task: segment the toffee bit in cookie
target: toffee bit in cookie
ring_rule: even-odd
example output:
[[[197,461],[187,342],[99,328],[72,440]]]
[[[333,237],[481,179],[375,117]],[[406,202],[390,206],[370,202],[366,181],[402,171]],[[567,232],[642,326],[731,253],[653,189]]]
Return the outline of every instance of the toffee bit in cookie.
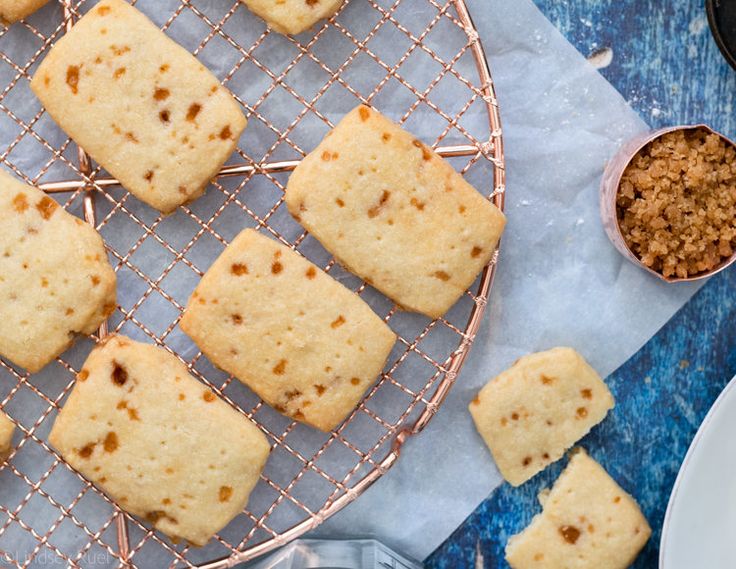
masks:
[[[617,194],[617,216],[621,232],[629,249],[648,267],[667,277],[687,278],[716,268],[733,254],[736,243],[736,149],[719,136],[700,128],[667,133],[651,142],[636,155],[624,172]]]

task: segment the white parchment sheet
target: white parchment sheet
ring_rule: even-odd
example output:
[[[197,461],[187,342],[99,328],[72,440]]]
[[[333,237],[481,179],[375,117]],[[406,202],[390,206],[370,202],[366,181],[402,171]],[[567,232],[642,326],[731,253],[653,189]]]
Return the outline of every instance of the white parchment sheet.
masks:
[[[396,466],[356,502],[317,529],[314,535],[333,537],[374,536],[420,560],[430,554],[502,481],[465,408],[480,387],[522,354],[559,345],[572,345],[582,352],[602,375],[608,375],[638,350],[698,288],[698,284],[668,285],[657,281],[623,259],[608,242],[598,217],[598,185],[605,162],[623,141],[647,128],[614,88],[601,77],[537,9],[530,0],[468,0],[489,57],[502,112],[508,173],[507,196],[508,227],[503,238],[500,264],[489,308],[470,358],[444,406],[424,433],[408,442]]]

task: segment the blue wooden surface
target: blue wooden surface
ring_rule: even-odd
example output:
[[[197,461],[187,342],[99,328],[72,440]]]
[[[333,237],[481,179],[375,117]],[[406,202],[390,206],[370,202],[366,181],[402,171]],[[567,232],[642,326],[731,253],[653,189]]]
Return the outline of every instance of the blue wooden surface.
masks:
[[[736,271],[729,270],[716,276],[636,355],[606,380],[618,401],[615,411],[582,442],[623,486],[636,496],[652,526],[654,535],[634,565],[635,569],[656,568],[661,526],[672,484],[692,438],[709,407],[736,370],[736,337],[733,323],[736,316]],[[612,63],[601,71],[651,126],[705,122],[733,138],[736,134],[736,117],[733,110],[733,96],[736,91],[736,73],[725,63],[710,35],[702,0],[653,1],[633,0],[536,0],[539,8],[585,56],[606,48],[613,49]],[[507,538],[522,529],[539,509],[535,494],[555,480],[563,465],[557,464],[518,489],[505,484],[484,501],[454,534],[426,560],[430,569],[485,567],[494,569],[508,567],[502,557]]]

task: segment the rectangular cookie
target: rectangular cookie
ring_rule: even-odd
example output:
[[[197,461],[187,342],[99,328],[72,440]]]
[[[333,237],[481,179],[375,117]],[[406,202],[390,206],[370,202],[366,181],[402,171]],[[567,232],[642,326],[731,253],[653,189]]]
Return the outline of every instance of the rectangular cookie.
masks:
[[[53,426],[49,440],[69,464],[102,489],[125,510],[146,520],[173,539],[184,539],[200,547],[242,511],[267,459],[270,447],[263,433],[244,416],[231,407],[193,377],[177,358],[161,348],[135,342],[121,336],[114,336],[95,347],[79,374],[74,388]]]
[[[290,212],[347,268],[406,309],[437,318],[445,313],[471,284],[484,266],[490,261],[505,225],[504,214],[475,190],[443,159],[400,127],[366,106],[359,106],[349,113],[297,167],[288,180],[286,200]]]
[[[0,22],[7,24],[11,24],[28,16],[47,4],[48,0],[0,0]]]
[[[0,355],[31,372],[38,371],[70,346],[76,333],[92,334],[114,310],[116,303],[116,277],[109,263],[102,239],[92,227],[67,212],[42,191],[21,182],[0,170]]]
[[[619,486],[600,465],[581,449],[573,457],[550,491],[539,496],[543,509],[523,532],[511,538],[506,546],[506,558],[512,569],[625,569],[630,566],[649,538],[651,530],[636,501]]]
[[[247,122],[234,98],[196,58],[161,32],[147,17],[123,0],[103,0],[76,23],[72,30],[57,42],[43,61],[30,85],[51,116],[68,135],[116,178],[129,191],[144,202],[165,213],[200,196],[209,182],[232,153]]]
[[[469,409],[478,430],[489,448],[502,475],[514,486],[518,486],[557,460],[595,425],[600,422],[614,405],[614,399],[606,385],[594,369],[574,349],[561,347],[521,357],[513,366],[490,381],[470,404]]]
[[[330,277],[299,254],[254,230],[247,229],[240,233],[206,273],[190,299],[180,324],[181,328],[215,365],[235,376],[281,413],[325,431],[335,428],[356,405],[381,371],[396,339],[395,335],[361,298]]]
[[[275,31],[284,34],[296,35],[308,29],[320,19],[327,18],[335,14],[345,0],[242,0],[245,5],[253,12],[265,20]]]

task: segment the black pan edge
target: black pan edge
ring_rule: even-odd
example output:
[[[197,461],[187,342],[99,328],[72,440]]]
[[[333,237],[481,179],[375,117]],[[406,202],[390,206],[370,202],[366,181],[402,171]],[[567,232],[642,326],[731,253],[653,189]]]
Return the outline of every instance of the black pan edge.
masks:
[[[718,3],[724,0],[706,0],[705,5],[710,29],[714,39],[724,57],[733,68],[736,69],[736,55],[729,48],[723,37],[722,32],[719,26],[719,21],[716,12],[718,8]]]

